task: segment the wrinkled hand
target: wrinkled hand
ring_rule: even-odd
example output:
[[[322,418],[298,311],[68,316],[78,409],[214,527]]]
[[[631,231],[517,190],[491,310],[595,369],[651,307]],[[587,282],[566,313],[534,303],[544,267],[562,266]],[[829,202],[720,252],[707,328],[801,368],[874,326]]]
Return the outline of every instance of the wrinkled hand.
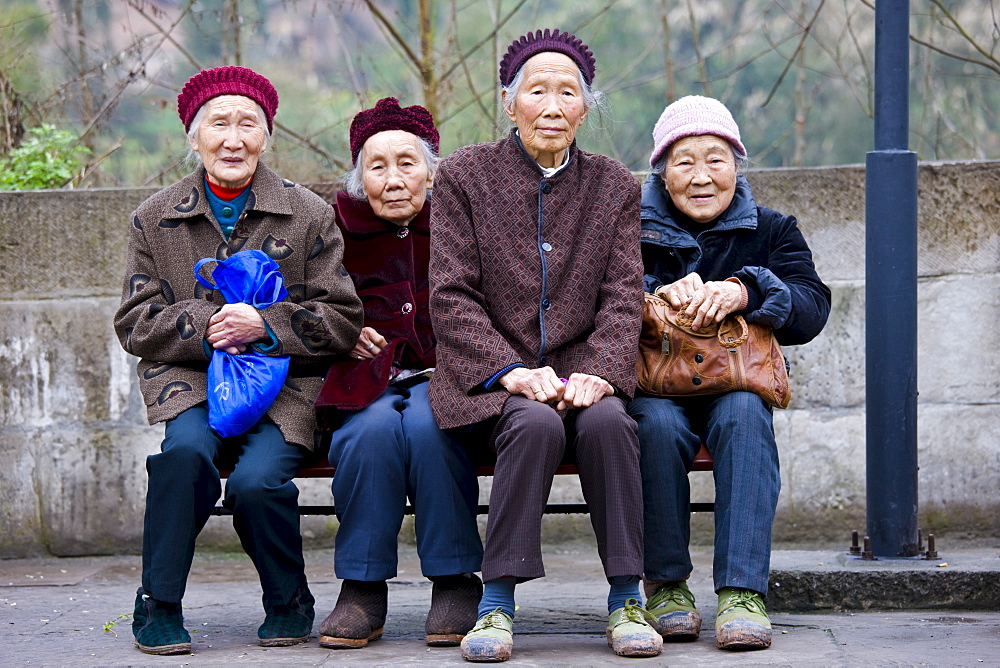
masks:
[[[659,296],[669,303],[672,308],[679,311],[703,286],[703,282],[699,274],[695,273],[691,273],[686,276],[668,285],[662,286],[656,289],[655,294]]]
[[[600,401],[603,397],[613,395],[615,390],[612,385],[604,379],[597,376],[581,373],[572,373],[565,385],[562,398],[556,405],[556,410],[564,410],[568,408],[582,408],[590,406]]]
[[[511,394],[519,394],[529,399],[546,403],[562,400],[565,388],[562,382],[551,367],[546,366],[536,369],[530,369],[523,367],[516,368],[503,375],[499,380],[500,384]]]
[[[245,352],[248,344],[264,337],[266,333],[263,319],[257,310],[249,304],[238,303],[224,305],[209,321],[204,338],[215,349],[222,349],[229,353],[236,354]]]
[[[701,288],[695,291],[690,304],[684,312],[694,318],[691,326],[694,330],[713,323],[719,323],[729,314],[739,308],[742,300],[742,290],[739,283],[723,281],[711,281],[703,284]]]
[[[357,343],[349,354],[353,357],[360,360],[365,359],[371,359],[378,355],[389,343],[381,334],[371,327],[364,327],[361,332]]]

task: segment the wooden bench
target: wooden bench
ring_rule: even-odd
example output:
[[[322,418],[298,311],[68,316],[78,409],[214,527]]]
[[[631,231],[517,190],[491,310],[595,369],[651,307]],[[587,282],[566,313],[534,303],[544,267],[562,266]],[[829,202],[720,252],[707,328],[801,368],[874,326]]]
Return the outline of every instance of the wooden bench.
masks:
[[[336,470],[325,458],[322,462],[300,469],[297,478],[333,478]],[[569,504],[547,504],[545,510],[547,514],[587,513],[588,509],[586,503],[571,503]],[[692,471],[712,471],[713,461],[704,444],[696,456],[692,467]],[[334,505],[300,505],[300,515],[333,515]],[[714,512],[714,502],[691,502],[691,512]],[[562,464],[556,469],[556,475],[574,475],[580,473],[576,465]],[[477,476],[493,476],[494,466],[479,466],[476,470]],[[231,511],[218,505],[213,511],[212,515],[230,515]],[[488,506],[480,504],[477,512],[484,515],[488,513]],[[221,478],[227,478],[232,471],[231,469],[220,469]],[[406,514],[412,514],[412,508],[407,505]]]

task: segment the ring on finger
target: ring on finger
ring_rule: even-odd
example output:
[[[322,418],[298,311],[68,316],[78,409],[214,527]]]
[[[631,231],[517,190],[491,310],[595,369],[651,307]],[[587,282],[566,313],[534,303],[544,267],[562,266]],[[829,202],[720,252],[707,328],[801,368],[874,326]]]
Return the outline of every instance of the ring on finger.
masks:
[[[370,342],[366,349],[367,351],[371,351],[375,346],[376,345],[372,342]]]

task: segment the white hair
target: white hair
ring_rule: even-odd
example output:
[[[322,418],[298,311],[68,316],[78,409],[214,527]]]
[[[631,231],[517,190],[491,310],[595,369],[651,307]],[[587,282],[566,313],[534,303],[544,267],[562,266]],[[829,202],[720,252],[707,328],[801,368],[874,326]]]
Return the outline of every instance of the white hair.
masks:
[[[200,155],[195,151],[191,145],[196,138],[198,130],[203,119],[209,100],[207,100],[198,110],[191,122],[186,134],[188,139],[188,150],[183,163],[193,167],[198,165],[201,160]],[[259,122],[265,134],[265,141],[261,152],[266,151],[271,135],[266,119],[266,115],[260,104],[255,102],[255,107],[259,118]]]
[[[584,105],[587,110],[596,107],[599,114],[607,114],[609,110],[605,95],[586,81],[578,65],[576,69],[583,94]],[[513,112],[516,94],[524,78],[524,63],[517,71],[509,84],[501,87],[502,96],[501,100],[502,112]]]
[[[342,180],[344,189],[351,198],[362,201],[367,199],[367,195],[364,189],[362,174],[362,167],[360,163],[361,154],[359,151],[358,162],[344,176]],[[428,166],[428,173],[431,178],[436,172],[440,159],[434,149],[428,141],[420,137],[416,137],[423,154],[425,161]]]

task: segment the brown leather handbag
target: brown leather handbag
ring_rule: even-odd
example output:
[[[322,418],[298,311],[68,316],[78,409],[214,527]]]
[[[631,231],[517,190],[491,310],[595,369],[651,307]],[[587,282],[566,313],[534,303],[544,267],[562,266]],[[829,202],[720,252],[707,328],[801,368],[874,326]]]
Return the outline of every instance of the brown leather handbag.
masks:
[[[647,293],[644,297],[644,313],[636,368],[639,387],[648,394],[667,397],[719,394],[738,390],[754,392],[774,407],[787,408],[791,398],[785,359],[770,327],[747,323],[741,315],[730,315],[720,323],[696,330],[690,327],[692,318],[680,314],[659,296]]]

